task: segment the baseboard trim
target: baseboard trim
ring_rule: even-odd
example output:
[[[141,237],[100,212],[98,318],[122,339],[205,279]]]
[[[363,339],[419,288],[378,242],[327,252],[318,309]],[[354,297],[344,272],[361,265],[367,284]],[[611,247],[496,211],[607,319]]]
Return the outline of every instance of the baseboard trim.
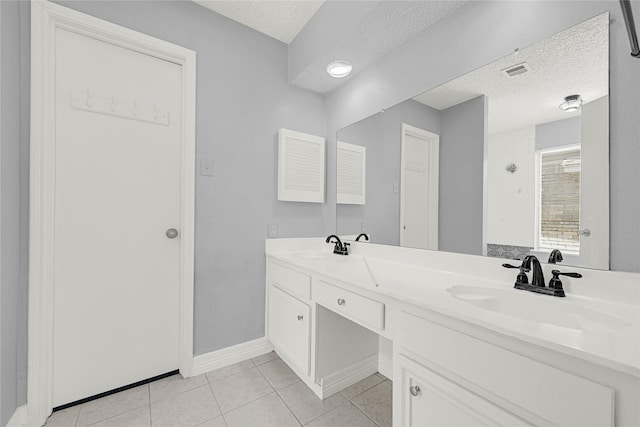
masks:
[[[193,368],[191,374],[195,376],[217,369],[261,355],[269,352],[273,350],[272,344],[265,337],[257,339],[204,354],[193,357]]]
[[[374,353],[374,355],[340,370],[323,378],[322,383],[322,399],[326,398],[348,387],[377,372],[378,370],[378,355]]]
[[[27,404],[17,407],[12,416],[7,423],[5,427],[24,427],[28,425],[27,415],[28,417]]]
[[[378,372],[389,379],[393,379],[393,359],[391,354],[387,354],[379,353],[378,356]]]

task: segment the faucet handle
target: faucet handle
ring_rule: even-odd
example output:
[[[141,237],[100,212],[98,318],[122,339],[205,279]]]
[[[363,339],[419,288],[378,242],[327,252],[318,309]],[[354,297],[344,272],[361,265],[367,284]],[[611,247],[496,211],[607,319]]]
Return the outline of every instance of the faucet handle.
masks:
[[[505,264],[502,264],[502,267],[506,268],[515,269],[519,269],[522,267],[520,266],[515,266],[507,263],[503,263]]]
[[[563,286],[561,281],[558,276],[562,275],[574,278],[580,278],[583,276],[579,273],[571,272],[562,272],[558,270],[552,270],[552,278],[549,283],[549,288],[559,290],[563,290]]]
[[[518,275],[517,276],[516,281],[516,285],[521,284],[528,284],[528,278],[526,274],[526,272],[530,272],[530,269],[525,267],[524,263],[519,266],[515,266],[507,263],[503,263],[501,267],[513,269],[518,269],[520,270]]]

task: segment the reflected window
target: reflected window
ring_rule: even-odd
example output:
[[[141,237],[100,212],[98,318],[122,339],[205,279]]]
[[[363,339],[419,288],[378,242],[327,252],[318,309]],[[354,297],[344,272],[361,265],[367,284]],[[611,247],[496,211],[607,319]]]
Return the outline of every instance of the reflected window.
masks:
[[[564,147],[539,151],[539,206],[538,240],[540,249],[559,249],[566,251],[578,253],[580,248],[579,230],[580,224],[580,192],[581,168],[580,145],[573,145]]]

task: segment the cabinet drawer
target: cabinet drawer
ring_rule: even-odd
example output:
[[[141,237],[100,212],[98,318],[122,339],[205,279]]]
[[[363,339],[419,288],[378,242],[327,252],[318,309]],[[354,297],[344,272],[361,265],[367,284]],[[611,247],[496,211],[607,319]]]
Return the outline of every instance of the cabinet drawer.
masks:
[[[289,363],[299,372],[304,375],[309,375],[310,371],[310,322],[311,310],[309,306],[275,287],[271,287],[269,295],[269,339],[282,358]]]
[[[420,313],[402,311],[398,319],[396,344],[401,355],[407,350],[444,375],[470,383],[489,393],[504,399],[537,416],[547,420],[546,424],[558,425],[603,426],[612,426],[614,413],[614,395],[611,389],[577,376],[443,326],[421,317]]]
[[[384,329],[384,304],[319,280],[314,286],[314,296],[317,302],[323,306],[368,328],[379,331]]]
[[[270,282],[292,294],[305,300],[309,300],[311,296],[311,277],[307,275],[303,274],[274,262],[271,262],[269,266],[269,278]]]

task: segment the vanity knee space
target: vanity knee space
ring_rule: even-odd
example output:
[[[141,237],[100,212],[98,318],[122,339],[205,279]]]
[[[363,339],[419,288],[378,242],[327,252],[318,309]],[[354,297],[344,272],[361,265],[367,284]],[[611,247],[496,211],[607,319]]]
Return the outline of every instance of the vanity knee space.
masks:
[[[267,263],[267,303],[266,312],[267,336],[275,350],[296,374],[321,398],[325,398],[373,374],[378,371],[379,334],[384,333],[385,325],[385,303],[346,289],[336,283],[270,259]]]

